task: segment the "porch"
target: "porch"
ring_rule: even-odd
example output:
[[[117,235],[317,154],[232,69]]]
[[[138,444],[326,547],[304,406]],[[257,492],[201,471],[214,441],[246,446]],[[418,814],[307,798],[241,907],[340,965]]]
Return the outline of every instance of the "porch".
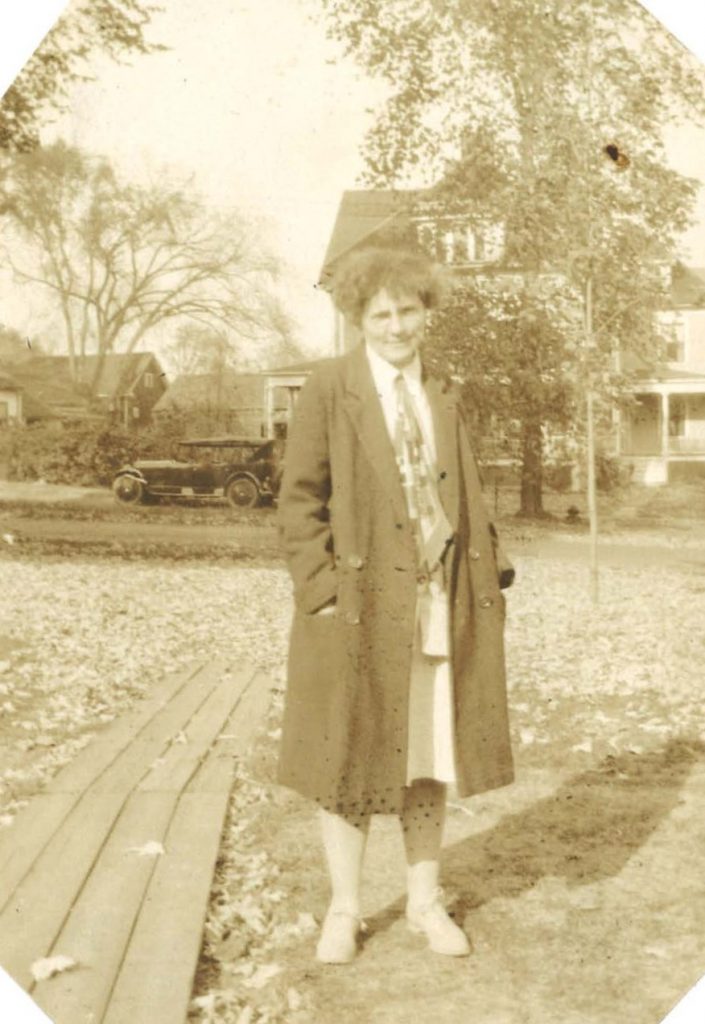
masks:
[[[622,415],[619,453],[626,463],[632,466],[634,480],[649,485],[665,484],[673,479],[705,474],[705,375],[698,380],[688,379],[644,383],[634,395],[634,405]]]

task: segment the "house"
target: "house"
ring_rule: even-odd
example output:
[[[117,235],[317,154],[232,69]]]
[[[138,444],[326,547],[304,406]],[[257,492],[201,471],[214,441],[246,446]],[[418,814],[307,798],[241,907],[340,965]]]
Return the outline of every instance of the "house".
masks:
[[[151,420],[152,409],[166,387],[165,375],[156,357],[150,353],[132,353],[128,354],[110,354],[101,359],[97,356],[87,356],[80,362],[78,380],[72,378],[68,356],[36,356],[12,367],[12,376],[23,390],[26,422],[32,421],[27,412],[27,402],[35,403],[35,420],[55,419],[63,421],[110,418],[126,428],[145,427]],[[95,389],[91,390],[96,374]]]
[[[227,367],[217,372],[183,375],[175,379],[154,406],[154,418],[158,422],[174,415],[183,417],[189,432],[210,432],[217,430],[241,436],[271,438],[284,432],[297,395],[311,370],[317,365],[317,361],[298,363],[259,372],[237,372]]]
[[[705,268],[693,269],[678,263],[671,270],[671,305],[660,317],[663,330],[670,336],[665,364],[655,367],[626,357],[622,368],[634,377],[633,404],[616,414],[616,439],[609,442],[616,455],[631,469],[634,481],[654,484],[705,472]],[[329,291],[337,263],[350,252],[371,245],[421,246],[460,275],[500,276],[510,288],[518,275],[501,264],[505,242],[503,225],[473,221],[467,214],[445,212],[443,202],[435,200],[435,189],[420,191],[348,191],[343,194],[319,279],[319,287]],[[359,341],[359,331],[336,311],[333,346],[335,355],[349,350]]]
[[[502,256],[504,248],[504,230],[500,224],[481,223],[462,213],[444,213],[443,204],[434,201],[435,189],[421,190],[351,190],[343,193],[319,278],[318,287],[329,291],[336,267],[340,260],[353,251],[370,245],[420,247],[461,274],[492,272]],[[359,338],[358,330],[336,311],[334,334],[334,354],[340,354],[355,346]]]
[[[678,262],[673,268],[671,275],[671,308],[662,313],[660,320],[668,339],[665,364],[653,367],[637,360],[625,367],[635,377],[632,391],[633,403],[620,414],[619,455],[632,469],[634,481],[649,484],[660,484],[697,475],[705,476],[705,268],[689,268]]]
[[[259,374],[240,374],[226,367],[216,372],[179,375],[167,388],[154,406],[153,414],[156,422],[160,423],[171,417],[179,417],[184,421],[189,432],[199,433],[216,431],[245,436],[260,436],[261,432],[263,401],[261,380]]]
[[[27,382],[26,363],[19,365],[13,364],[9,371],[0,368],[0,425],[29,425],[41,422],[60,422],[62,417],[57,410],[52,408],[39,398],[35,392],[32,379]]]
[[[25,422],[23,410],[23,389],[11,375],[0,371],[0,425],[11,423],[21,424]]]

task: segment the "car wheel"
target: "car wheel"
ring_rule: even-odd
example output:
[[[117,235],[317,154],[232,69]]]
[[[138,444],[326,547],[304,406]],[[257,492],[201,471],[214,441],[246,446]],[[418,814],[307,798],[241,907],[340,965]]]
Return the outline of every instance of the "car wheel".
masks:
[[[124,475],[117,478],[113,484],[113,490],[116,497],[120,502],[127,504],[137,504],[143,501],[145,497],[145,490],[142,482],[133,476]]]
[[[227,485],[226,492],[226,497],[231,506],[239,508],[251,508],[257,505],[260,497],[259,490],[256,484],[250,479],[246,477],[241,477],[233,480]]]

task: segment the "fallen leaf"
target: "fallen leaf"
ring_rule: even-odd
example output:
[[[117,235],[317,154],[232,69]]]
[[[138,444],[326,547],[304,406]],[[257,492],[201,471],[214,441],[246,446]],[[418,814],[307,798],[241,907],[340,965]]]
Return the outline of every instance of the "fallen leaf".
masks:
[[[300,912],[297,917],[296,924],[297,929],[304,933],[308,933],[315,932],[318,927],[317,921],[313,914],[309,912]]]
[[[77,962],[71,957],[63,955],[56,955],[51,957],[39,959],[32,964],[30,970],[35,981],[47,980],[56,974],[72,969],[78,966]]]
[[[216,997],[214,993],[209,993],[207,995],[196,997],[191,1000],[191,1006],[195,1009],[203,1010],[209,1013],[215,1012]]]
[[[652,945],[654,946],[645,947],[644,952],[649,956],[660,959],[668,959],[669,953],[666,947],[662,945]]]
[[[300,993],[295,988],[291,987],[287,990],[287,1001],[289,1010],[294,1012],[300,1009],[303,1001]]]
[[[127,850],[128,853],[135,853],[141,856],[149,856],[154,857],[167,853],[162,843],[153,840],[147,842],[141,846],[136,847],[132,847]]]
[[[2,538],[6,544],[11,545],[15,544],[15,535],[8,533],[3,533]]]
[[[453,802],[447,802],[446,806],[454,810],[457,810],[470,817],[474,817],[475,813],[472,809],[461,804]]]
[[[578,744],[575,744],[571,749],[573,752],[592,753],[593,749],[593,743],[592,739],[588,739]]]
[[[213,950],[214,956],[221,961],[233,961],[238,959],[246,953],[250,943],[248,938],[240,933],[235,932],[213,946]]]
[[[282,972],[283,968],[276,964],[266,964],[258,967],[250,978],[246,979],[243,983],[246,988],[261,989],[273,978]]]

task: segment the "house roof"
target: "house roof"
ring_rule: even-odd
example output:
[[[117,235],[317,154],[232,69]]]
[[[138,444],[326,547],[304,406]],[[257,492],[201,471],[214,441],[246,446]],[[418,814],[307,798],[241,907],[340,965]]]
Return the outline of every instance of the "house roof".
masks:
[[[5,390],[13,390],[18,391],[23,390],[22,385],[17,382],[11,375],[0,369],[0,389]]]
[[[309,373],[316,369],[327,360],[325,356],[317,359],[298,362],[286,365],[280,366],[264,371],[264,376],[271,376],[280,374],[284,375],[291,374]]]
[[[705,268],[686,267],[683,263],[677,262],[672,269],[671,278],[671,296],[674,308],[688,307],[693,308],[705,308]]]
[[[70,416],[82,416],[88,412],[88,398],[77,390],[68,375],[68,368],[49,362],[50,357],[37,357],[12,367],[12,375],[24,390],[23,404],[26,418],[32,418],[32,405],[38,415],[47,416],[59,414]]]
[[[156,357],[150,352],[124,353],[113,353],[105,355],[95,394],[110,399],[129,393],[140,376]],[[70,374],[70,361],[68,356],[38,356],[29,361],[37,376],[50,376],[71,388],[75,387]],[[86,385],[91,384],[100,357],[96,355],[84,356],[81,362],[81,381]]]
[[[705,380],[705,373],[700,373],[692,370],[675,368],[665,364],[656,364],[648,362],[636,352],[625,352],[622,357],[622,368],[624,372],[632,374],[641,380],[659,382],[680,381],[691,380],[696,381]]]
[[[227,397],[229,403],[233,401],[238,390],[247,387],[255,380],[261,380],[263,374],[239,373],[227,367],[221,371],[201,374],[185,374],[177,377],[160,397],[153,409],[157,413],[174,406],[189,407],[212,403]]]
[[[86,356],[83,363],[82,380],[77,383],[71,378],[69,356],[34,356],[12,366],[12,377],[23,390],[23,405],[26,419],[56,416],[84,418],[90,414],[90,398],[88,387],[98,360],[98,356]],[[110,399],[129,393],[140,375],[155,358],[152,353],[134,353],[130,354],[111,354],[106,357],[96,391],[97,396]]]
[[[343,192],[332,233],[326,252],[319,278],[319,286],[325,287],[329,284],[334,265],[339,259],[377,234],[396,223],[404,222],[408,216],[414,200],[420,193],[416,190],[351,190]]]
[[[17,379],[16,368],[21,372],[28,365],[24,362],[17,366],[13,363],[12,373],[8,373],[4,368],[0,368],[0,389],[22,392],[22,408],[23,418],[27,421],[56,417],[56,413],[43,402],[23,383]]]

